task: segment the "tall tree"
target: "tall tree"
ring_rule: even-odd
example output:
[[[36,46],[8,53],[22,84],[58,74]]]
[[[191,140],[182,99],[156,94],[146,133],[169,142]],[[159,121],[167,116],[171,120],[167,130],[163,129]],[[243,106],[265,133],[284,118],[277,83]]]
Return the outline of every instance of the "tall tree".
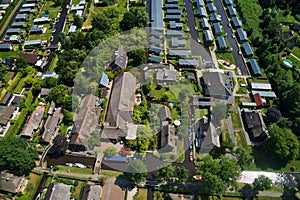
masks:
[[[9,138],[1,140],[0,143],[0,171],[4,170],[8,170],[18,175],[28,174],[35,165],[35,160],[38,159],[38,154],[36,150],[29,146],[25,140],[13,137],[9,137]]]
[[[279,121],[279,120],[281,117],[282,116],[280,111],[273,107],[271,108],[269,108],[266,113],[267,121],[271,122],[269,123],[274,123],[278,121]]]
[[[49,154],[53,157],[58,157],[63,156],[66,152],[66,151],[68,148],[68,144],[67,137],[66,137],[62,135],[57,135],[53,140],[53,145],[49,151]]]
[[[145,179],[147,175],[147,169],[145,164],[140,160],[132,160],[128,165],[126,172],[124,174],[127,179],[135,184],[138,184],[145,180]]]
[[[136,8],[134,8],[124,14],[123,18],[120,23],[120,28],[124,31],[130,30],[135,27],[141,28],[147,26],[148,20],[149,22],[148,15],[145,11],[142,11]]]
[[[188,170],[184,167],[176,167],[176,171],[175,169],[178,178],[180,182],[184,183],[185,182],[188,180]]]
[[[57,104],[63,104],[65,100],[65,97],[68,95],[69,91],[67,86],[63,85],[58,85],[53,88],[52,89],[48,95],[47,98],[48,101],[53,101]]]
[[[253,158],[245,149],[241,148],[237,148],[235,151],[236,155],[237,155],[238,163],[242,170],[244,170],[251,165]]]
[[[174,165],[173,167],[170,163],[169,165],[166,165],[166,166],[159,169],[157,173],[157,177],[159,181],[168,182],[166,181],[171,181],[173,176],[174,176],[174,169],[175,171]]]
[[[256,177],[253,183],[253,184],[257,190],[264,191],[264,190],[268,190],[272,188],[272,180],[267,177],[263,175],[260,175],[257,179]]]

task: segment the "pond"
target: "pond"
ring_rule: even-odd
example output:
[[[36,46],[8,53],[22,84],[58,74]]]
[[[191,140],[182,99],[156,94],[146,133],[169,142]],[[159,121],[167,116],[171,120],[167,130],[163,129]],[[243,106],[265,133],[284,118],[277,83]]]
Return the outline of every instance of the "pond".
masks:
[[[292,66],[292,61],[286,59],[282,61],[284,62],[283,63],[287,66],[291,68],[292,68],[293,64]]]

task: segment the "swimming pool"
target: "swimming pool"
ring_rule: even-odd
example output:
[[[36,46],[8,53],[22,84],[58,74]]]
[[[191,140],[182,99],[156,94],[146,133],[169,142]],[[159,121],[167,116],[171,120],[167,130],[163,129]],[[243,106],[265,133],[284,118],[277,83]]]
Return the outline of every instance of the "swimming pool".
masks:
[[[287,66],[291,68],[292,68],[293,64],[292,66],[292,61],[286,59],[282,61],[284,62],[283,63]]]

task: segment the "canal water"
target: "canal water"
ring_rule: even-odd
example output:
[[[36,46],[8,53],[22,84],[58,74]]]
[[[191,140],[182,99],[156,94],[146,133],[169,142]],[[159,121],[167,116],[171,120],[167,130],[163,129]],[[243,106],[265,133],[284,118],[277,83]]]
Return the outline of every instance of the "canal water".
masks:
[[[75,155],[67,154],[63,156],[58,158],[51,158],[48,156],[47,155],[45,159],[47,162],[47,168],[50,168],[51,166],[60,165],[66,165],[66,163],[80,163],[88,167],[89,168],[93,168],[95,164],[96,160],[96,158],[94,157],[86,157],[78,155]]]

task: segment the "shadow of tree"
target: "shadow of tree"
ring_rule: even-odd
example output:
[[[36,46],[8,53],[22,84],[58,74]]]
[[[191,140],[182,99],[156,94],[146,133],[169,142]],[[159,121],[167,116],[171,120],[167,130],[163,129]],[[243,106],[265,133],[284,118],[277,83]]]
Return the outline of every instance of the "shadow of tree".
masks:
[[[255,197],[258,193],[257,189],[253,187],[249,184],[245,184],[243,188],[238,191],[244,196],[244,198],[248,200],[253,199],[253,197]]]
[[[132,190],[136,185],[133,183],[127,180],[124,174],[120,174],[122,175],[117,176],[115,181],[114,184],[119,186],[122,190],[129,189],[127,190]]]

